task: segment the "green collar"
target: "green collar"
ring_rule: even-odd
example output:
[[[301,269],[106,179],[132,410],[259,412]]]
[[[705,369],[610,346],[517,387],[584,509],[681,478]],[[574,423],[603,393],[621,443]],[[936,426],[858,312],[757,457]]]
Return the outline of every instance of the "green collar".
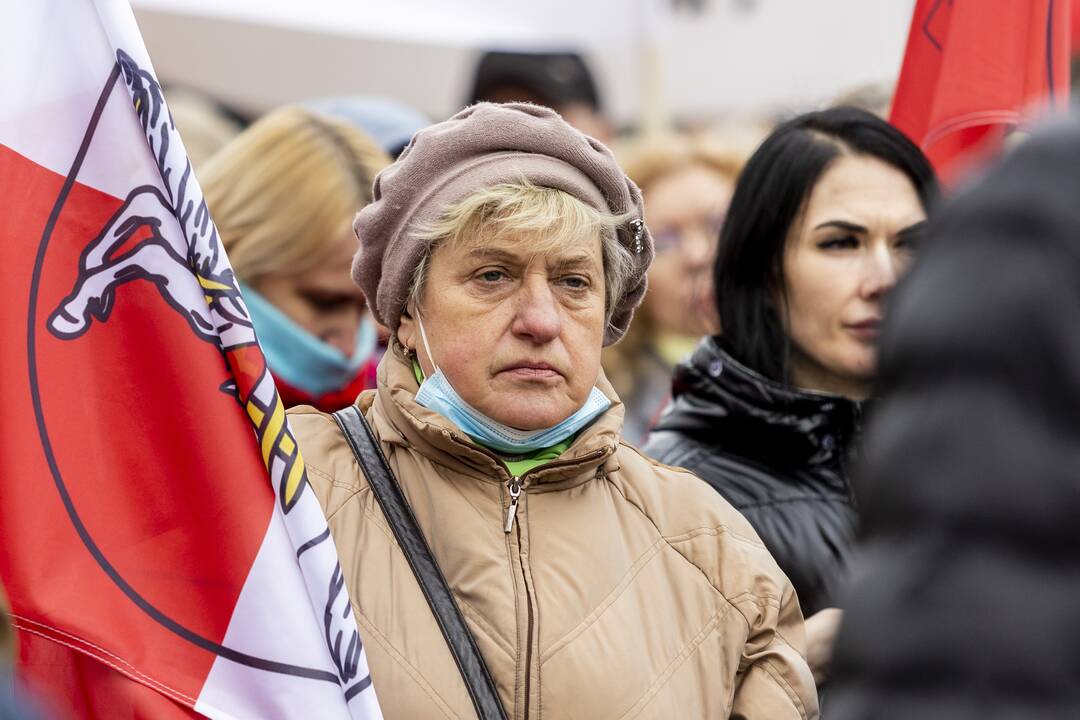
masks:
[[[556,459],[569,448],[573,441],[573,437],[549,447],[540,449],[528,456],[513,460],[502,459],[512,476],[519,477],[529,471]]]

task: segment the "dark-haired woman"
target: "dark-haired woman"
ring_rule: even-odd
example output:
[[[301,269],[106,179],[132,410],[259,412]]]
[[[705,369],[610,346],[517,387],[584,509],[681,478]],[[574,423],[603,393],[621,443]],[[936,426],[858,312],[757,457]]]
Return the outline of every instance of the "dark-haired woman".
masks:
[[[833,638],[840,622],[835,597],[855,535],[857,516],[846,475],[850,449],[860,424],[861,402],[868,397],[875,371],[878,331],[887,294],[912,260],[915,242],[938,193],[934,173],[921,151],[885,121],[855,108],[836,108],[802,115],[778,127],[755,152],[741,174],[722,231],[713,275],[723,335],[704,338],[690,360],[676,369],[673,386],[674,402],[652,434],[644,451],[665,463],[686,467],[704,479],[747,517],[794,585],[807,620],[808,658],[820,684],[827,678]]]

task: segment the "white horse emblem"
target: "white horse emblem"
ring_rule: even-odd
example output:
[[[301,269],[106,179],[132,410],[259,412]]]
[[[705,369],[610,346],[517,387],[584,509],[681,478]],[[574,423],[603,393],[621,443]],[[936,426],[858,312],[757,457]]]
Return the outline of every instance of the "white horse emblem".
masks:
[[[201,192],[156,79],[122,51],[117,51],[118,62],[165,187],[146,185],[133,188],[120,208],[81,254],[78,277],[71,292],[60,302],[47,321],[50,332],[61,339],[77,338],[88,330],[94,320],[105,322],[114,308],[117,287],[138,279],[154,282],[165,301],[182,315],[199,338],[220,347],[235,377],[221,389],[235,393],[254,423],[266,465],[280,483],[279,495],[284,511],[289,511],[308,482],[297,449],[284,421],[284,409],[257,345],[255,332]],[[136,233],[148,230],[150,235],[125,252],[115,255]],[[180,223],[180,233],[172,231],[174,219]]]
[[[313,538],[300,546],[295,559],[304,565],[304,578],[312,602],[321,608],[323,637],[336,671],[321,679],[339,680],[348,700],[370,686],[370,676],[361,676],[362,647],[336,556],[330,549],[330,533],[312,493],[301,511],[289,515],[303,495],[308,481],[299,450],[285,420],[284,408],[256,340],[255,330],[163,96],[159,82],[123,51],[117,50],[117,60],[163,185],[147,184],[132,188],[122,205],[80,253],[77,277],[70,292],[60,300],[47,319],[48,332],[62,340],[73,340],[88,332],[94,322],[106,322],[116,307],[118,287],[140,279],[153,283],[166,303],[183,317],[197,337],[222,351],[232,377],[220,389],[235,395],[252,421],[259,446],[289,532]],[[106,93],[118,79],[115,68]]]

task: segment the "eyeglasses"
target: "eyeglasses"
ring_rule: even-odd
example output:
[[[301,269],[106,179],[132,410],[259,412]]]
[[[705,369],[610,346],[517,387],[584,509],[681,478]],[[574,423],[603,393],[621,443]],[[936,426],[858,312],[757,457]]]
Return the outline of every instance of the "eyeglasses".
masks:
[[[679,224],[658,228],[652,235],[656,252],[661,252],[680,249],[686,241],[691,230],[697,230],[698,237],[705,236],[710,242],[715,244],[718,240],[726,215],[721,212],[707,217],[689,220]]]

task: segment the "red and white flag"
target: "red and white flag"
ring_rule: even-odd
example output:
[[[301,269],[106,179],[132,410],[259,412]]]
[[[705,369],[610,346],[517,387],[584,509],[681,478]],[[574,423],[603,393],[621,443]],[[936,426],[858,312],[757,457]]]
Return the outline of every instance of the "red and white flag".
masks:
[[[5,401],[0,443],[0,573],[19,633],[21,673],[68,714],[79,717],[172,717],[200,713],[217,718],[379,718],[380,713],[333,543],[257,342],[251,322],[128,5],[124,0],[35,0],[5,4],[0,13],[0,246],[5,251],[0,289],[0,395]]]
[[[890,120],[924,150],[946,182],[958,180],[1001,149],[1008,130],[1021,127],[1050,110],[1068,107],[1070,69],[1069,64],[1070,0],[917,0]]]

